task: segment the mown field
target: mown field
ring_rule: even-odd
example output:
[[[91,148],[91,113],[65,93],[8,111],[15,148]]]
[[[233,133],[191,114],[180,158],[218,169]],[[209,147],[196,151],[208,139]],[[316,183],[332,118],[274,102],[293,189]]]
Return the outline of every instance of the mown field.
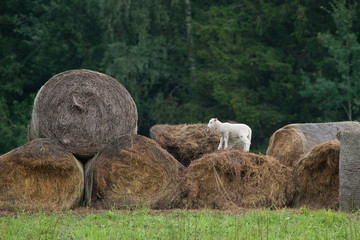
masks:
[[[232,212],[216,211],[212,210],[192,211],[177,210],[156,212],[145,209],[140,209],[133,211],[116,211],[94,212],[85,210],[79,212],[45,213],[41,211],[31,212],[20,212],[12,214],[2,214],[0,218],[0,239],[360,239],[360,212],[350,213],[344,213],[328,210],[315,211],[304,209],[295,210],[291,209],[273,210],[262,209],[258,210],[248,210]]]

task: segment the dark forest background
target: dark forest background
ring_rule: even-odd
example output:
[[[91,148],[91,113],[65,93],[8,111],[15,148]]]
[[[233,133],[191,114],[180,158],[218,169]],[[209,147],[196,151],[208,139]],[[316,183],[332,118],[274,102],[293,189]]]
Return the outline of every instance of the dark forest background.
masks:
[[[83,68],[103,72],[117,79],[129,90],[137,105],[139,116],[139,134],[148,136],[150,127],[157,124],[207,123],[212,116],[224,121],[234,121],[248,124],[253,129],[252,152],[265,152],[269,138],[274,131],[290,123],[358,120],[360,115],[360,46],[358,41],[360,32],[360,9],[356,1],[296,0],[129,0],[1,0],[0,8],[0,153],[4,153],[25,143],[34,97],[42,85],[55,74],[68,70]]]

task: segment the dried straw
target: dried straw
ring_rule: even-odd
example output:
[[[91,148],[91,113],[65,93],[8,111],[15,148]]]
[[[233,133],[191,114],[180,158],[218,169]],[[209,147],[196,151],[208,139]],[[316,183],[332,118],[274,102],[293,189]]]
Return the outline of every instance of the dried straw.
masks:
[[[279,160],[282,164],[293,167],[294,164],[305,154],[309,152],[311,148],[324,142],[336,139],[337,132],[346,130],[353,131],[360,129],[360,124],[357,122],[333,122],[329,123],[317,123],[295,124],[288,125],[278,130],[271,136],[266,154]]]
[[[78,206],[82,198],[84,187],[84,175],[81,163],[70,153],[55,141],[48,139],[37,139],[4,155],[0,156],[0,209],[5,210],[37,209],[42,208],[48,210],[54,210],[69,209]]]
[[[90,158],[103,148],[112,140],[124,135],[137,133],[137,111],[136,106],[132,98],[124,86],[114,79],[104,74],[98,72],[86,70],[71,70],[53,76],[39,91],[35,99],[31,122],[28,131],[28,139],[31,140],[44,137],[57,139],[71,152],[81,158]]]
[[[185,166],[189,165],[191,161],[200,157],[204,154],[212,152],[216,150],[220,139],[219,135],[216,131],[212,129],[208,129],[206,124],[183,124],[179,125],[157,125],[153,126],[150,130],[150,137],[160,144],[160,145],[170,153],[180,162]]]
[[[301,207],[305,206],[311,208],[337,208],[339,203],[338,199],[339,189],[339,164],[340,142],[336,139],[314,146],[304,157],[303,157],[294,165],[294,174],[296,186],[296,194],[294,200],[294,205],[297,207]]]
[[[183,175],[184,167],[167,152],[158,145],[154,140],[138,135],[132,135],[123,137],[110,144],[97,156],[87,163],[86,170],[86,192],[87,203],[91,206],[103,208],[133,208],[145,206],[154,209],[165,209],[178,207],[181,202]]]
[[[186,177],[189,190],[189,194],[187,198],[188,206],[192,208],[218,208],[222,209],[235,206],[240,207],[272,207],[276,206],[280,207],[285,206],[292,201],[294,189],[292,174],[290,169],[282,165],[276,160],[271,157],[267,156],[244,152],[239,148],[220,150],[206,155],[192,162],[188,168]]]

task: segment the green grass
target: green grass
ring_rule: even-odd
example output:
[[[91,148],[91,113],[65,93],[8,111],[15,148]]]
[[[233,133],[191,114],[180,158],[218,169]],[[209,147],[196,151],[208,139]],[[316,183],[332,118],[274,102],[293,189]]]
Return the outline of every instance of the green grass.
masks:
[[[346,214],[333,211],[312,211],[303,209],[296,212],[289,210],[272,211],[268,210],[254,210],[241,214],[233,214],[210,211],[190,212],[175,210],[170,212],[154,213],[145,209],[129,212],[110,211],[96,214],[76,214],[69,212],[57,214],[53,213],[49,214],[40,212],[30,214],[26,213],[19,213],[13,216],[0,216],[0,239],[360,239],[360,217],[359,213]]]

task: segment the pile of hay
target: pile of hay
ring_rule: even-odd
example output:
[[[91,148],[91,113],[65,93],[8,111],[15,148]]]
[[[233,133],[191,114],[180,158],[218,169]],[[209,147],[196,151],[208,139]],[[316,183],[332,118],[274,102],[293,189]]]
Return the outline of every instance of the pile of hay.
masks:
[[[216,150],[220,139],[219,135],[216,131],[212,129],[208,129],[206,124],[183,124],[179,125],[157,125],[153,126],[150,130],[150,137],[160,144],[160,145],[170,153],[180,162],[185,166],[189,165],[191,161],[200,157],[204,154],[212,152]]]
[[[339,177],[340,182],[339,191],[339,206],[341,210],[350,211],[360,208],[360,132],[350,132],[342,131],[338,136],[341,142],[340,147]]]
[[[184,167],[167,152],[158,145],[154,140],[138,135],[125,136],[112,143],[90,161],[87,163],[85,176],[86,194],[86,202],[91,206],[103,208],[133,208],[143,206],[154,209],[165,209],[178,207],[181,202],[182,188],[183,187]]]
[[[305,154],[313,147],[324,142],[336,139],[336,134],[340,131],[348,130],[353,131],[360,129],[360,124],[357,122],[334,122],[330,123],[318,123],[296,124],[290,124],[278,130],[271,136],[266,154],[279,160],[283,165],[292,166]]]
[[[188,204],[191,208],[216,208],[223,209],[235,207],[262,207],[285,206],[293,199],[294,185],[291,170],[287,167],[282,165],[272,157],[243,152],[240,148],[221,150],[205,155],[199,159],[192,162],[187,170],[187,184],[189,189]]]
[[[339,164],[340,142],[336,139],[315,146],[303,157],[294,165],[294,173],[296,188],[296,192],[294,202],[295,207],[300,207],[304,206],[312,208],[338,208],[339,177]]]
[[[81,158],[91,158],[112,140],[127,134],[133,134],[137,132],[137,111],[136,106],[132,98],[124,86],[114,79],[102,73],[86,70],[71,70],[53,76],[39,91],[35,99],[31,120],[28,131],[28,139],[31,140],[44,137],[57,139],[71,152]]]
[[[83,195],[84,185],[84,175],[81,163],[76,160],[74,156],[53,140],[45,139],[37,139],[4,155],[0,156],[0,209],[5,210],[37,209],[42,208],[48,210],[54,210],[69,209],[78,206]]]

